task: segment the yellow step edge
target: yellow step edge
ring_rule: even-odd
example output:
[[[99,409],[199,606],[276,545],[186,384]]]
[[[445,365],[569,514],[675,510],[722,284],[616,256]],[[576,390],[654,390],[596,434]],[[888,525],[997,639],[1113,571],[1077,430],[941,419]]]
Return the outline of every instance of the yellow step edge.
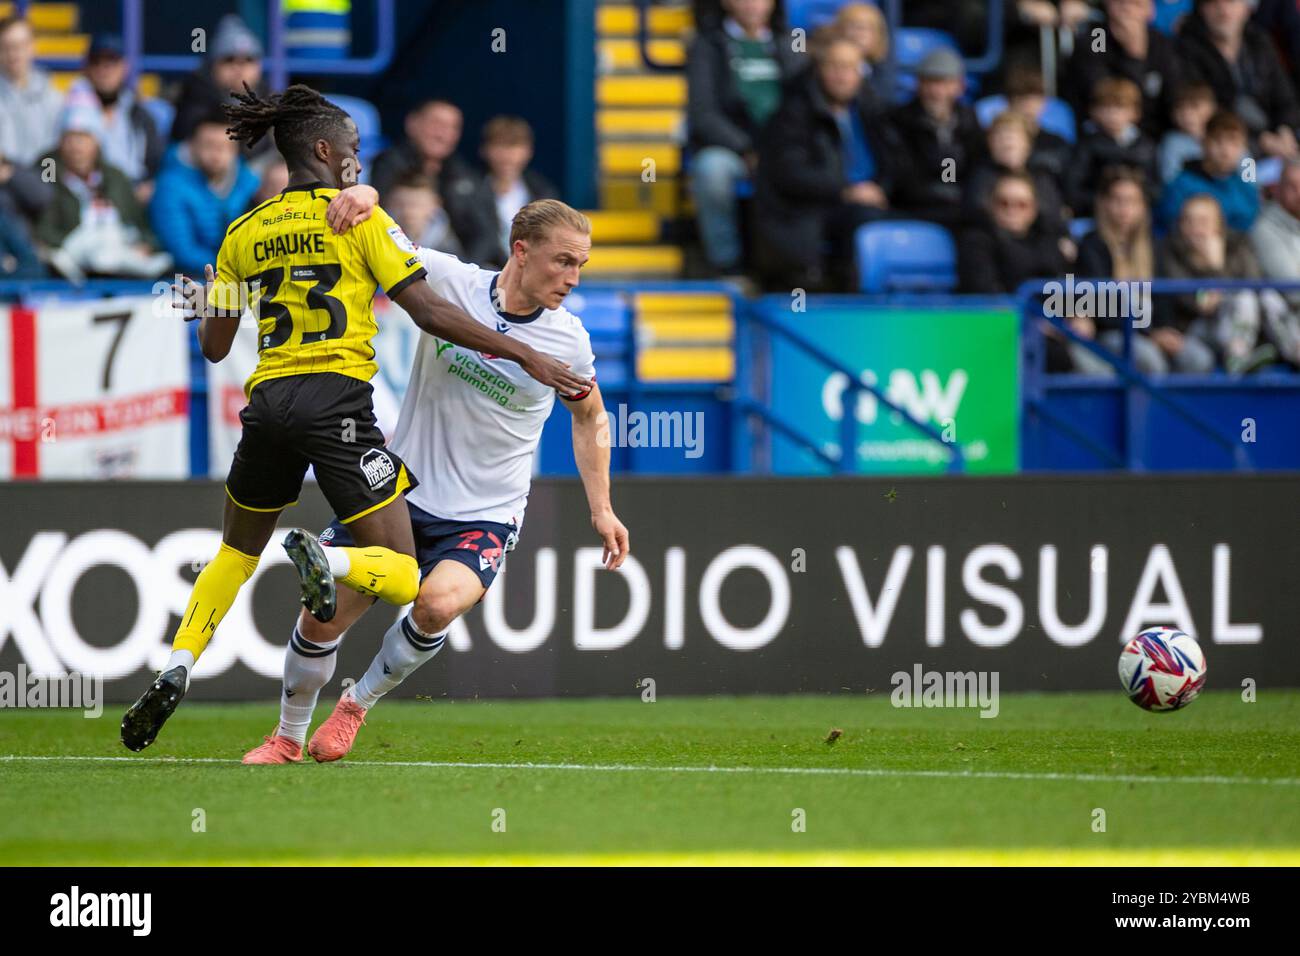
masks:
[[[640,176],[652,168],[656,180],[676,176],[681,170],[681,148],[672,143],[624,143],[612,142],[599,145],[600,170],[603,174]],[[653,168],[647,161],[653,161]]]
[[[734,322],[729,316],[716,318],[684,318],[672,319],[664,318],[648,321],[643,319],[638,322],[638,331],[644,335],[647,342],[700,343],[723,345],[731,342],[734,337]]]
[[[601,76],[596,79],[597,105],[616,107],[684,107],[687,100],[687,87],[685,77],[680,75],[656,75],[652,76]]]
[[[660,238],[661,228],[661,218],[653,212],[640,210],[593,210],[584,212],[592,224],[592,240],[597,243],[610,243],[655,242]]]
[[[735,366],[735,355],[730,348],[697,348],[653,347],[640,350],[638,354],[637,373],[639,378],[645,381],[726,381],[734,378]]]
[[[732,306],[730,297],[720,293],[701,293],[641,292],[636,294],[634,305],[640,314],[660,312],[678,314],[685,312],[721,312],[730,313]]]
[[[675,218],[679,213],[681,205],[679,189],[672,181],[645,183],[638,178],[622,177],[602,177],[598,187],[601,207],[608,210],[640,210],[651,211],[665,218]]]
[[[35,38],[35,50],[37,58],[48,57],[69,57],[84,58],[90,45],[90,36],[83,34],[70,34],[66,35],[40,35]]]
[[[639,41],[635,39],[614,38],[599,40],[597,46],[598,63],[603,71],[639,70],[648,67],[641,53]],[[682,67],[685,63],[685,44],[679,39],[651,39],[648,44],[649,57],[655,62],[667,66]]]
[[[162,85],[159,74],[148,73],[139,75],[136,82],[136,91],[140,98],[149,99],[160,97]],[[52,85],[61,93],[66,94],[73,83],[84,74],[77,71],[55,71],[50,74]]]
[[[682,250],[675,246],[600,245],[593,247],[588,264],[584,269],[584,273],[634,273],[677,274],[682,270]]]
[[[79,22],[79,9],[76,3],[33,3],[28,8],[26,18],[36,32],[70,32],[76,30]],[[16,14],[16,5],[11,2],[0,3],[0,18],[8,17]]]
[[[596,27],[598,36],[635,36],[640,28],[637,9],[630,5],[603,5],[597,8]],[[654,35],[678,36],[693,27],[693,17],[690,9],[685,7],[665,8],[654,7],[649,10],[649,32]]]
[[[666,138],[676,138],[684,128],[684,114],[682,110],[630,109],[616,109],[608,108],[598,111],[596,119],[598,133],[603,136],[658,136]]]

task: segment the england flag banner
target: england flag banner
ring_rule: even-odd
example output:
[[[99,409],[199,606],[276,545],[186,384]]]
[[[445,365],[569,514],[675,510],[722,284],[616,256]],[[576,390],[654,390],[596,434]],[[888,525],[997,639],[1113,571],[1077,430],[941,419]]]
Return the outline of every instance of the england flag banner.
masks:
[[[35,307],[0,307],[0,478],[87,479],[120,478],[186,478],[189,471],[189,409],[188,326],[152,297],[144,296],[45,304]]]

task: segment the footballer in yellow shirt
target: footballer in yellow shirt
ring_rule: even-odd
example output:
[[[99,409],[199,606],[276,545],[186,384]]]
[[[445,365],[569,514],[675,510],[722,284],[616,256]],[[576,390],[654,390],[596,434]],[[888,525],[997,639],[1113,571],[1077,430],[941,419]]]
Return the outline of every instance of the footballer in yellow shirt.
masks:
[[[217,270],[207,267],[205,287],[187,281],[178,286],[200,317],[199,338],[204,356],[214,363],[226,357],[247,306],[258,318],[259,363],[246,385],[248,403],[241,413],[242,433],[227,480],[222,545],[197,578],[165,668],[126,713],[120,729],[124,746],[138,752],[151,744],[188,689],[190,673],[269,543],[281,511],[297,501],[309,465],[338,519],[348,526],[356,547],[324,549],[310,532],[294,528],[283,543],[301,579],[303,604],[318,620],[330,621],[336,608],[336,581],[363,594],[400,606],[413,601],[421,583],[408,510],[401,496],[418,481],[388,448],[374,418],[370,380],[377,369],[371,342],[377,330],[371,299],[380,288],[424,331],[454,343],[516,361],[531,377],[568,395],[591,387],[562,363],[482,325],[432,291],[412,244],[378,207],[365,221],[330,222],[330,200],[361,174],[357,127],[345,112],[308,87],[295,85],[265,99],[248,90],[226,108],[231,138],[251,146],[271,131],[288,167],[289,187],[229,226],[218,255]]]

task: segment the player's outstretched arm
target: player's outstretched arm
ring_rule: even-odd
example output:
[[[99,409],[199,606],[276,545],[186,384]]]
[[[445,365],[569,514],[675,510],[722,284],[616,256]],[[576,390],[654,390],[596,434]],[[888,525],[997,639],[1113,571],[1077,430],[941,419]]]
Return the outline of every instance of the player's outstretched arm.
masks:
[[[593,382],[590,392],[581,400],[566,402],[573,416],[573,446],[575,459],[588,500],[593,528],[600,537],[604,546],[603,563],[608,570],[616,570],[623,564],[630,550],[628,531],[613,511],[610,498],[610,472],[611,444],[608,419],[598,387]]]
[[[572,372],[569,366],[526,345],[480,324],[458,307],[434,293],[425,281],[410,282],[393,300],[409,314],[420,329],[445,341],[515,361],[534,379],[565,394],[585,392],[591,384]]]

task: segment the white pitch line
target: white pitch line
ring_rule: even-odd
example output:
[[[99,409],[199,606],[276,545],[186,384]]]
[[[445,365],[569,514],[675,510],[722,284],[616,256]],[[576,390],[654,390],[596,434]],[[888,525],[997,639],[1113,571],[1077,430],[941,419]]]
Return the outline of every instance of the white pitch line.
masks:
[[[1181,776],[1081,774],[1045,772],[914,770],[855,768],[728,766],[649,766],[645,765],[506,762],[408,761],[348,761],[344,766],[412,768],[669,773],[718,773],[853,776],[859,777],[1018,780],[1117,783],[1151,783],[1247,784],[1275,786],[1299,786],[1300,778],[1273,778],[1210,776]],[[0,755],[0,762],[53,762],[66,761],[101,762],[129,762],[159,764],[239,764],[235,758],[149,757],[75,755],[62,756]]]

